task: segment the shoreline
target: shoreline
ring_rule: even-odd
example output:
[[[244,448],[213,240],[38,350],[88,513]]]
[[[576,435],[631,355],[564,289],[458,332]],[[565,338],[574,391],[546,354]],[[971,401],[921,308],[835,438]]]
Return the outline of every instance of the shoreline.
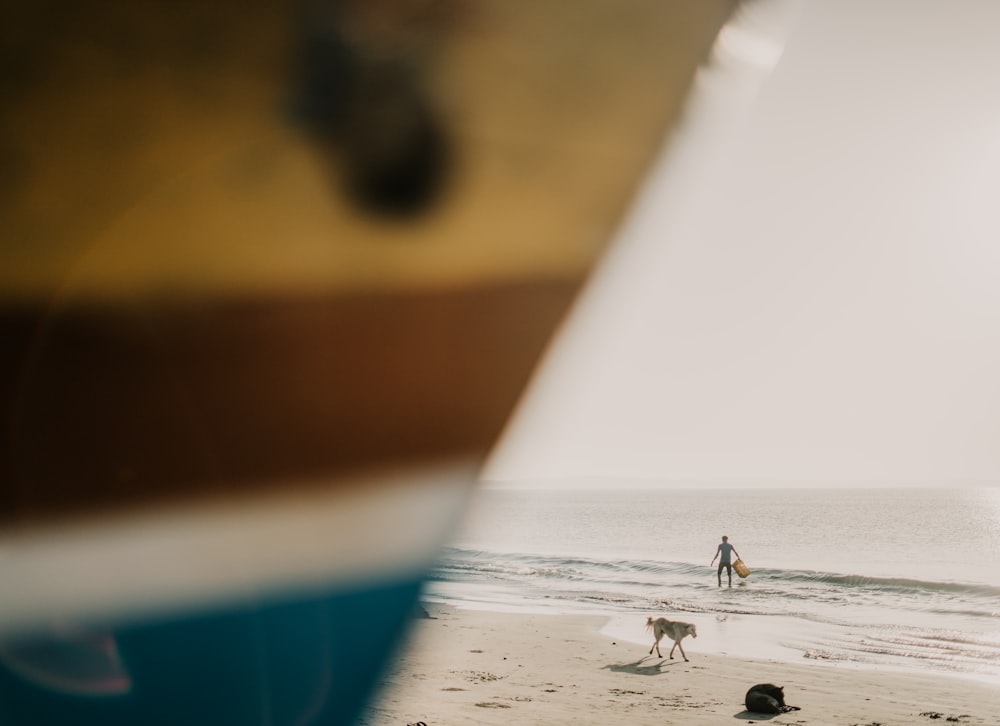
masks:
[[[861,648],[851,655],[825,650],[822,640],[842,636],[835,625],[783,615],[763,615],[754,613],[653,610],[645,612],[614,610],[555,600],[531,603],[493,591],[469,599],[469,592],[436,593],[424,591],[424,604],[459,610],[520,614],[585,616],[603,617],[606,621],[600,632],[614,640],[649,645],[642,623],[647,615],[694,622],[699,631],[698,648],[703,653],[753,660],[760,659],[819,668],[846,668],[869,672],[890,672],[908,675],[941,677],[992,685],[1000,682],[995,668],[977,671],[930,661],[925,658],[881,655],[874,660]]]
[[[613,618],[600,614],[565,614],[464,609],[426,601],[422,606],[429,616],[416,618],[362,724],[372,726],[424,722],[429,726],[460,724],[504,724],[615,723],[627,717],[629,724],[677,724],[769,721],[788,724],[855,724],[859,726],[945,722],[967,724],[996,724],[1000,698],[995,687],[973,679],[831,664],[793,663],[765,658],[749,659],[699,650],[701,639],[683,641],[690,662],[647,655],[648,646],[606,631]],[[768,681],[784,687],[786,703],[802,709],[779,715],[748,714],[742,700],[749,686]]]
[[[788,633],[820,626],[814,623],[804,626],[793,617],[749,615],[727,615],[723,621],[702,619],[698,621],[699,634],[698,649],[706,654],[748,660],[764,660],[809,668],[854,670],[864,673],[892,673],[905,677],[910,676],[954,679],[994,687],[998,682],[996,675],[971,671],[929,668],[903,662],[892,664],[839,659],[790,643]],[[614,640],[649,645],[644,631],[641,638],[636,636],[637,630],[633,625],[634,614],[608,614],[608,621],[600,632]],[[672,619],[693,620],[700,618],[698,614],[677,614],[663,613],[662,616]],[[732,637],[732,630],[749,630],[753,632]]]

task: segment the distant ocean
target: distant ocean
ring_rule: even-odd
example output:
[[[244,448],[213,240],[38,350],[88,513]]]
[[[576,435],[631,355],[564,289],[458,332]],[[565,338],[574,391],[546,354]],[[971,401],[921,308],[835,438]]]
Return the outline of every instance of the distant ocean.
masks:
[[[990,679],[1000,676],[1000,489],[954,489],[584,490],[580,491],[484,490],[479,493],[462,531],[447,548],[425,589],[424,599],[467,608],[603,613],[611,617],[606,632],[627,642],[651,643],[643,629],[646,616],[660,614],[698,624],[700,639],[685,647],[688,653],[715,652],[738,656],[932,672]],[[733,588],[716,586],[716,567],[708,566],[724,533],[752,571],[744,583],[733,573]],[[637,659],[646,651],[636,645]]]

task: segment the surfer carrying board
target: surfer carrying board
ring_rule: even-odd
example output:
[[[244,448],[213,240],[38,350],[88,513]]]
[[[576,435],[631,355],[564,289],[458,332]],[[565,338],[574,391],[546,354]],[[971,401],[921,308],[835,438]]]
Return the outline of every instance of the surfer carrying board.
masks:
[[[732,553],[739,559],[740,557],[739,553],[735,550],[734,546],[728,543],[728,536],[722,535],[722,541],[718,546],[717,550],[710,564],[714,564],[716,558],[720,558],[717,574],[718,574],[718,584],[721,588],[721,575],[724,567],[727,570],[729,587],[732,587]]]

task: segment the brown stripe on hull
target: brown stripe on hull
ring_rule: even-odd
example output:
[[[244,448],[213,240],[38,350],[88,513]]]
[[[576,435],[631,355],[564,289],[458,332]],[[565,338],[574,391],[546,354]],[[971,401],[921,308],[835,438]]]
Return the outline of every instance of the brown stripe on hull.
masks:
[[[368,469],[460,456],[482,457],[495,440],[550,335],[567,308],[578,284],[556,280],[454,290],[217,302],[201,305],[65,308],[42,317],[26,309],[1,312],[0,429],[0,523],[31,522],[62,515],[92,513],[186,500],[277,490],[291,482],[319,485]]]

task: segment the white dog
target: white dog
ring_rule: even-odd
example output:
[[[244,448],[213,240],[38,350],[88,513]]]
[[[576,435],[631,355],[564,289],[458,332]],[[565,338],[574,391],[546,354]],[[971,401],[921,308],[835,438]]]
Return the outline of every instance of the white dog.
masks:
[[[652,630],[655,637],[655,641],[649,652],[650,656],[655,648],[658,656],[662,658],[659,648],[659,642],[665,635],[674,641],[674,645],[668,657],[673,658],[674,649],[679,648],[684,660],[688,661],[681,644],[682,639],[689,635],[693,638],[697,638],[696,628],[694,624],[668,620],[662,617],[654,619],[649,616],[646,627]]]

